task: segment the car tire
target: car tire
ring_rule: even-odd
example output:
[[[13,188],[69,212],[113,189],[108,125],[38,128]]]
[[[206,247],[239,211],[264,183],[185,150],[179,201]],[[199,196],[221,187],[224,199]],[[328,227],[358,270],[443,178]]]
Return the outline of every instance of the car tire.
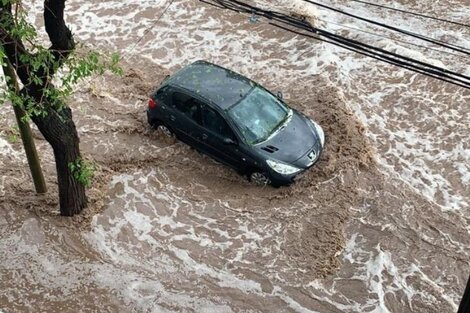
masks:
[[[161,122],[155,122],[154,125],[155,129],[159,130],[160,132],[168,138],[175,138],[175,135],[172,129],[168,126]]]
[[[258,186],[265,186],[271,184],[271,181],[269,177],[266,173],[262,172],[254,171],[255,172],[251,172],[249,176],[249,181],[253,183]]]

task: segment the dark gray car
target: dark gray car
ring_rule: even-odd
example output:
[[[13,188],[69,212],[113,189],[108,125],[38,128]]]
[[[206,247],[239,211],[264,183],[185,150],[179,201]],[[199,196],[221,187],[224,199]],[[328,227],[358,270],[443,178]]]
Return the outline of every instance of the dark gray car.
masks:
[[[275,186],[292,184],[297,176],[317,162],[324,146],[325,137],[322,129],[317,123],[291,108],[283,102],[281,95],[275,96],[260,85],[243,76],[232,71],[204,61],[198,61],[185,67],[164,81],[150,97],[147,113],[149,123],[169,136],[174,135],[185,143],[223,163],[231,166],[257,184],[262,185],[271,184]]]

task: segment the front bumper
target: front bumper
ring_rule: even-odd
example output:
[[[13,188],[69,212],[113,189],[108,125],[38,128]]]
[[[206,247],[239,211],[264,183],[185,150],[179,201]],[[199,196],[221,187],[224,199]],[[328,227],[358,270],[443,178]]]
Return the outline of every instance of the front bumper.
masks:
[[[302,178],[302,177],[306,175],[306,172],[318,162],[322,153],[322,149],[320,149],[315,159],[307,167],[296,173],[295,174],[287,175],[280,174],[270,168],[268,170],[272,184],[275,186],[283,186],[290,185]]]

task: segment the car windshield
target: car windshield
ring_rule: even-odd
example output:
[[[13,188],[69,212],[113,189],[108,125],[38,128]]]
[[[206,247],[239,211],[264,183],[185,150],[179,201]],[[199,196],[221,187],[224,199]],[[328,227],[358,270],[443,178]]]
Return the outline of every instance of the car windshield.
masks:
[[[245,141],[249,144],[253,144],[261,142],[265,140],[279,127],[280,127],[290,114],[290,109],[270,93],[259,87],[254,87],[250,93],[242,100],[228,110],[228,114],[238,127],[244,137]]]

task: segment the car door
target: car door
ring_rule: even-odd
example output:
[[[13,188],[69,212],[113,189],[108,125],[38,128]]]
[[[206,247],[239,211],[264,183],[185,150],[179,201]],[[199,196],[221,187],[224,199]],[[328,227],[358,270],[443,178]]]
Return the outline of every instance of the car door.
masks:
[[[247,156],[244,155],[238,144],[238,140],[233,131],[229,125],[222,116],[222,115],[207,105],[205,104],[201,104],[201,118],[203,130],[201,136],[202,142],[207,146],[206,151],[218,160],[239,170],[243,170],[246,164]]]
[[[172,109],[169,115],[169,125],[181,140],[193,146],[200,144],[198,139],[200,131],[201,120],[200,113],[200,101],[196,99],[189,94],[181,90],[174,90],[171,96]]]

